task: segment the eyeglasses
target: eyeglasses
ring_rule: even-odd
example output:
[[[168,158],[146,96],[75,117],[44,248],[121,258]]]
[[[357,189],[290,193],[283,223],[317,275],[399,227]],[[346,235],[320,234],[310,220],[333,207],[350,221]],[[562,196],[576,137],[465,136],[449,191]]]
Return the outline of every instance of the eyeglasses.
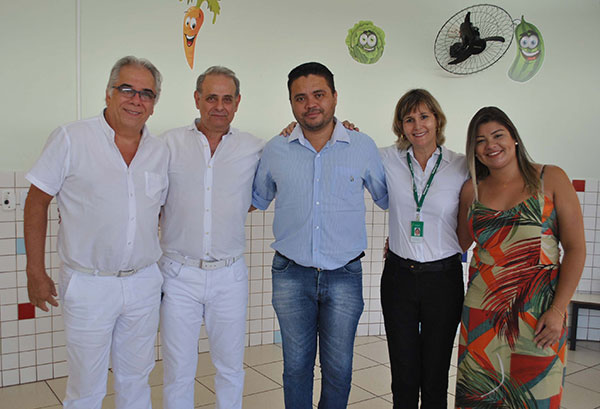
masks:
[[[136,94],[139,94],[141,100],[145,102],[152,101],[156,99],[156,94],[151,90],[145,89],[140,91],[136,90],[131,87],[127,85],[122,85],[118,86],[113,86],[112,88],[117,90],[124,96],[128,98],[134,98]]]

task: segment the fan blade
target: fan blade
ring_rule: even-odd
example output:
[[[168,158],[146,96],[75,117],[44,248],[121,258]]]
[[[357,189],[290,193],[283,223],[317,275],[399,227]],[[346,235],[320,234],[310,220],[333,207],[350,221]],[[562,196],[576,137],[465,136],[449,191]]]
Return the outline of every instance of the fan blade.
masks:
[[[485,41],[492,41],[505,42],[505,41],[504,37],[498,36],[491,36],[493,37],[487,37],[482,39]]]
[[[466,48],[461,52],[456,55],[455,59],[449,62],[448,61],[448,65],[455,65],[460,63],[466,60],[472,55],[472,51],[470,48]]]

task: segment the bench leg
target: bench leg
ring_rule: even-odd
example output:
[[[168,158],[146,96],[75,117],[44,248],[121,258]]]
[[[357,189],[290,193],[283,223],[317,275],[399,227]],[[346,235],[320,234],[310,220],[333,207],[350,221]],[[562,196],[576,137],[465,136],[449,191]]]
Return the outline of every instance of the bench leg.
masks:
[[[569,350],[575,350],[576,348],[577,329],[578,319],[579,305],[575,303],[572,303],[571,320],[569,339],[570,339],[569,346]]]

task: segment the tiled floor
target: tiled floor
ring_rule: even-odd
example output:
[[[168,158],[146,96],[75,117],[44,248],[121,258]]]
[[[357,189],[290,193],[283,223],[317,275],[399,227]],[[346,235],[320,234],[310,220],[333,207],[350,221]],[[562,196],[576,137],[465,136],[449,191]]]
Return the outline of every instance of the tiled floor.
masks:
[[[370,409],[391,408],[390,375],[385,337],[358,337],[356,341],[354,361],[354,370],[349,408],[354,409]],[[283,409],[282,372],[282,353],[279,345],[264,345],[247,348],[245,353],[246,379],[244,395],[244,409]],[[579,341],[577,345],[577,351],[569,351],[566,382],[562,406],[567,409],[600,409],[600,343]],[[60,409],[66,382],[66,377],[51,380],[15,386],[0,388],[0,409]],[[199,355],[199,362],[196,379],[195,403],[197,408],[214,408],[215,399],[213,377],[215,372],[207,352]],[[150,378],[152,393],[153,409],[162,409],[162,362],[158,362]],[[453,408],[454,400],[453,395],[456,375],[456,347],[450,373],[449,408]],[[104,400],[103,409],[114,408],[114,391],[112,385],[112,376],[109,372],[108,394]],[[315,379],[315,404],[320,388],[320,380]],[[316,377],[321,377],[317,368]]]

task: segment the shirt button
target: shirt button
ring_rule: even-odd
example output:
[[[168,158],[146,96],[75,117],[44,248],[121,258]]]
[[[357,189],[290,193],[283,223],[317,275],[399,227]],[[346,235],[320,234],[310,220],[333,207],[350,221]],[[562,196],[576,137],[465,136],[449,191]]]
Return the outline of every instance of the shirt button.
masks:
[[[209,235],[209,232],[205,232],[205,235]]]
[[[319,205],[321,203],[318,201],[317,200],[316,205]]]
[[[129,197],[133,197],[133,193],[131,193],[130,192]]]
[[[319,182],[320,180],[320,178],[317,178],[316,181]]]
[[[130,220],[130,221],[134,221],[135,219],[135,217],[131,217]]]
[[[211,209],[206,209],[206,212],[209,212],[210,210]]]
[[[319,228],[319,226],[316,226],[317,231]]]
[[[132,244],[132,243],[131,241],[126,244],[130,245]]]
[[[210,187],[207,187],[207,191],[211,190],[210,189]]]

